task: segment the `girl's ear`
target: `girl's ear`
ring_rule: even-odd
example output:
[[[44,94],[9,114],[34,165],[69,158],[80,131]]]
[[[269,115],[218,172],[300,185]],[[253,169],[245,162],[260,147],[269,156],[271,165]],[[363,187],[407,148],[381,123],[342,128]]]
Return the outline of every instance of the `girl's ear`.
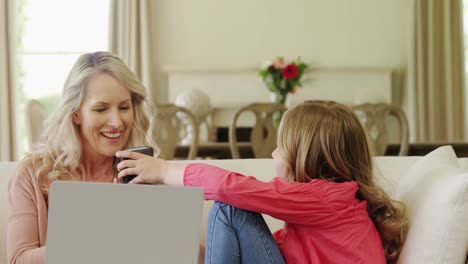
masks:
[[[79,116],[77,112],[75,112],[74,114],[73,112],[72,119],[73,123],[77,125],[80,125],[81,123],[80,117]]]

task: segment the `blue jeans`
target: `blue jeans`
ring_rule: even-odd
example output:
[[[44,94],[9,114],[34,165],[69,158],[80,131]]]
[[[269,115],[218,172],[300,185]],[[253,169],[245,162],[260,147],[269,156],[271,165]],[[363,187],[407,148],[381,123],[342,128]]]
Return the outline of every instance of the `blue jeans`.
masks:
[[[285,263],[284,259],[270,231],[261,214],[244,210],[219,202],[215,202],[210,211],[208,218],[205,255],[205,263],[212,264],[218,264],[253,263],[257,264],[268,263]]]

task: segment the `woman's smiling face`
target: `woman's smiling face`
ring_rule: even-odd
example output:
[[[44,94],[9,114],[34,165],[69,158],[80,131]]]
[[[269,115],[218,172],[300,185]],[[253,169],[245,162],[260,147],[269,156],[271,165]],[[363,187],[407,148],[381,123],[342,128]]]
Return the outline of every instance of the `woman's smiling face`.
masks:
[[[134,114],[130,90],[123,85],[115,78],[111,75],[106,73],[97,73],[87,82],[86,92],[81,105],[73,117],[73,122],[79,126],[83,154],[94,156],[99,155],[110,157],[114,156],[117,151],[124,148],[130,135],[134,120]]]

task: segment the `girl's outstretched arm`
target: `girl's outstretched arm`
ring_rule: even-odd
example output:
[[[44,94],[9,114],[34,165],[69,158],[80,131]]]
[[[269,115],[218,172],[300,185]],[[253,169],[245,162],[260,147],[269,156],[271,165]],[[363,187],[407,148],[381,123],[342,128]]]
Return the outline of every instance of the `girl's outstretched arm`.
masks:
[[[116,156],[131,159],[120,162],[117,166],[119,179],[127,175],[138,175],[129,183],[140,183],[182,185],[203,188],[205,200],[217,200],[247,210],[267,214],[287,222],[314,225],[324,225],[328,224],[338,217],[337,208],[347,208],[351,210],[358,208],[365,210],[365,204],[361,204],[355,197],[358,188],[356,182],[340,183],[334,183],[323,180],[308,183],[288,182],[277,177],[270,182],[263,182],[251,177],[247,177],[241,174],[210,165],[193,163],[188,165],[170,163],[166,161],[135,152],[119,151]]]

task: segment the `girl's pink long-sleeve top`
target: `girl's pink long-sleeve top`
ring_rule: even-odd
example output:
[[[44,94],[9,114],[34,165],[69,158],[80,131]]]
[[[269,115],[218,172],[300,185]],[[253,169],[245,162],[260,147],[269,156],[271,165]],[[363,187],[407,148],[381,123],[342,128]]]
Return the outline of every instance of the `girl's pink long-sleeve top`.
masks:
[[[276,231],[273,235],[287,263],[370,263],[374,264],[385,263],[385,258],[379,233],[367,212],[367,203],[359,200],[355,197],[358,187],[356,182],[336,183],[324,180],[313,180],[309,183],[288,182],[278,177],[274,178],[271,182],[263,182],[250,177],[213,166],[204,164],[188,164],[185,170],[184,177],[184,186],[201,187],[204,191],[206,200],[214,200],[223,202],[239,208],[269,215],[286,222],[285,228]]]

